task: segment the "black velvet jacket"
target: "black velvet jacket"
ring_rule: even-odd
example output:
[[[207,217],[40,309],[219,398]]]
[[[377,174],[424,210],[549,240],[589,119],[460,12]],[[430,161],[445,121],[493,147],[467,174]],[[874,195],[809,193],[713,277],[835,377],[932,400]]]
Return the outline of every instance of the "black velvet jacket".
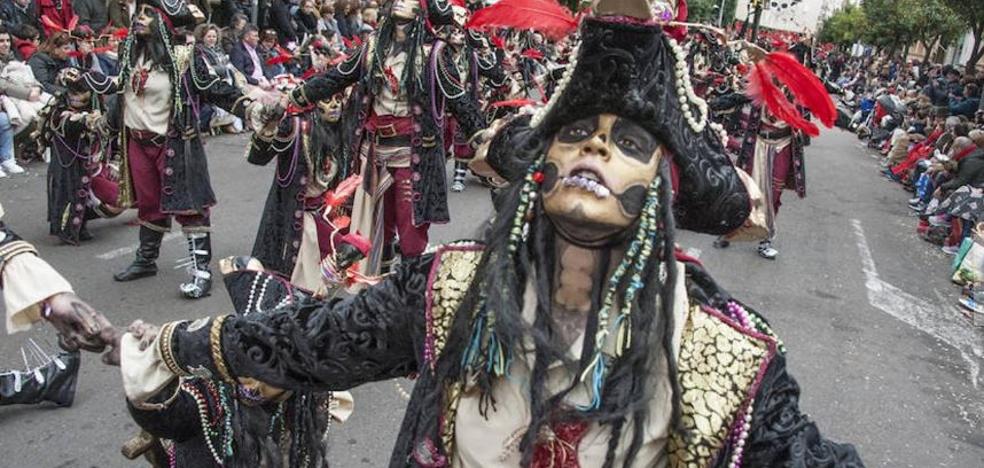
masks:
[[[251,102],[240,89],[226,82],[209,67],[203,54],[194,52],[191,46],[176,46],[174,50],[175,66],[180,72],[180,93],[172,98],[181,101],[180,111],[173,105],[165,144],[165,165],[161,182],[161,211],[168,214],[201,214],[207,208],[216,204],[216,199],[211,185],[206,157],[198,125],[198,109],[204,102],[224,109],[242,118],[245,114],[245,106]],[[129,170],[127,141],[129,137],[123,126],[123,114],[126,110],[122,87],[115,105],[110,108],[110,125],[119,133],[121,150],[123,154],[121,172],[120,205],[129,206],[134,202],[133,183]]]
[[[444,121],[445,107],[457,120],[465,135],[470,136],[486,126],[475,96],[467,92],[455,63],[453,50],[440,40],[435,40],[428,46],[424,46],[421,55],[417,59],[421,74],[410,77],[407,92],[414,131],[409,137],[412,148],[411,165],[413,176],[414,222],[418,225],[426,223],[447,223],[450,219],[447,198],[447,183],[445,169]],[[375,135],[365,127],[373,111],[374,89],[387,79],[372,71],[376,55],[377,38],[373,37],[353,52],[349,58],[324,74],[309,80],[291,94],[293,101],[303,106],[328,98],[352,85],[356,85],[350,101],[361,124],[357,126],[351,146],[352,154],[358,154],[364,142],[374,142]],[[429,4],[448,3],[444,0],[428,0]],[[450,21],[450,7],[447,15],[444,22]],[[436,11],[432,4],[430,11]]]
[[[436,252],[408,261],[384,281],[350,298],[321,303],[307,299],[297,300],[278,313],[253,316],[251,320],[229,318],[222,327],[222,355],[232,375],[253,377],[279,388],[318,390],[345,390],[365,383],[414,374],[419,377],[389,466],[447,466],[453,454],[454,398],[446,383],[436,382],[430,366],[442,352],[460,354],[453,344],[464,342],[448,332],[463,291],[467,289],[484,247],[472,243],[441,246]],[[785,369],[785,356],[763,320],[761,329],[741,327],[726,305],[733,300],[699,266],[687,263],[686,276],[691,308],[681,343],[679,362],[684,430],[673,430],[668,447],[671,467],[691,463],[695,466],[728,467],[737,448],[736,438],[745,414],[751,415],[744,446],[744,467],[790,466],[854,467],[863,465],[853,447],[823,439],[815,425],[798,409],[799,387]],[[217,373],[209,345],[209,325],[192,331],[180,324],[170,343],[182,368],[202,366]],[[729,353],[739,365],[707,369],[704,358],[709,352],[719,357]],[[251,282],[255,273],[240,271],[232,281]],[[713,422],[710,427],[692,424],[696,415]],[[702,395],[716,393],[721,404],[712,404]],[[711,382],[710,386],[692,387],[694,381]]]
[[[303,214],[308,187],[315,182],[311,180],[311,173],[324,174],[330,167],[335,169],[335,177],[326,181],[331,187],[349,173],[349,158],[344,154],[346,137],[343,133],[341,122],[333,124],[324,123],[316,110],[281,121],[277,134],[269,142],[254,135],[247,150],[247,162],[258,165],[265,165],[276,159],[276,173],[265,204],[260,224],[253,247],[252,256],[260,260],[266,269],[275,271],[287,277],[291,276],[296,262],[303,231]],[[319,161],[328,160],[331,166],[312,169]]]

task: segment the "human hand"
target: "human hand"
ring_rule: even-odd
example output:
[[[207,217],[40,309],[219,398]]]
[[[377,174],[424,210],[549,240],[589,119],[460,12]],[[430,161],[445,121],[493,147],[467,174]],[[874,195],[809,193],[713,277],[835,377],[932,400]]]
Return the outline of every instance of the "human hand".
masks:
[[[39,87],[34,87],[32,88],[31,88],[28,100],[32,102],[36,102],[40,101],[42,93],[42,89]]]
[[[79,298],[73,293],[59,293],[48,299],[44,317],[48,321],[55,327],[59,334],[62,347],[70,351],[81,349],[92,352],[103,352],[107,343],[103,341],[100,335],[104,328],[112,328],[112,324],[101,314]]]

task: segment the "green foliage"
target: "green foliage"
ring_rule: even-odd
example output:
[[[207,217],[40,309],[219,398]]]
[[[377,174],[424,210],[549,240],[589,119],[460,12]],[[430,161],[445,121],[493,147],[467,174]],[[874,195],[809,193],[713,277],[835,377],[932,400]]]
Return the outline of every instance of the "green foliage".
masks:
[[[823,22],[818,35],[818,39],[822,42],[827,42],[845,46],[852,44],[862,39],[864,34],[867,29],[867,17],[863,9],[848,3],[845,7],[837,11]]]
[[[719,14],[718,9],[722,4],[721,0],[689,0],[688,5],[689,21],[715,25],[717,24]],[[734,19],[737,6],[737,0],[724,0],[724,9],[723,24],[727,25]]]

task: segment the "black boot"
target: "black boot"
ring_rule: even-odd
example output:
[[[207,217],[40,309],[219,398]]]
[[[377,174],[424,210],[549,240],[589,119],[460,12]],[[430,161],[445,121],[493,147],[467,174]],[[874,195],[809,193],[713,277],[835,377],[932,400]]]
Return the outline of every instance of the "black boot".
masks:
[[[114,275],[115,280],[121,282],[125,282],[156,275],[158,270],[156,263],[159,253],[164,234],[162,230],[157,230],[141,225],[139,233],[139,238],[140,244],[137,251],[135,260],[124,270]]]
[[[187,239],[190,256],[185,264],[191,277],[188,281],[180,285],[180,290],[185,297],[191,299],[198,299],[209,295],[212,283],[212,276],[209,267],[211,256],[210,233],[191,233],[187,235]]]
[[[0,406],[16,404],[35,404],[45,401],[49,401],[63,407],[68,407],[72,405],[74,398],[81,355],[77,352],[71,353],[63,352],[58,354],[58,359],[64,365],[64,369],[54,360],[37,369],[42,378],[38,379],[35,372],[12,371],[0,374]]]

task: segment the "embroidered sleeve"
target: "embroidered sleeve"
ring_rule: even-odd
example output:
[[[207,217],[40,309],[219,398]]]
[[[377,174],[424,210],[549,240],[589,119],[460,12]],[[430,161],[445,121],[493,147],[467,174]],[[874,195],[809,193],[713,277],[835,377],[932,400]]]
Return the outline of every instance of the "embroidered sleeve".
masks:
[[[365,62],[370,51],[372,40],[362,45],[345,60],[321,75],[308,80],[301,86],[294,89],[290,94],[290,98],[293,103],[301,107],[305,107],[332,96],[359,81],[365,72]]]
[[[222,375],[225,371],[234,378],[249,377],[279,388],[294,390],[345,390],[364,383],[408,375],[418,370],[425,326],[425,292],[432,255],[427,255],[408,262],[382,282],[346,299],[329,301],[301,300],[272,312],[257,313],[246,317],[228,317],[222,325],[219,341],[221,363],[216,363],[216,352],[210,349],[210,324],[192,329],[186,326],[176,329],[170,342],[177,366],[197,375]],[[250,299],[233,297],[233,304],[241,303]],[[238,291],[255,290],[248,287],[233,287]]]
[[[800,411],[798,404],[800,392],[798,384],[786,370],[785,357],[781,354],[776,356],[767,370],[757,393],[748,436],[745,446],[742,466],[802,466],[855,468],[865,466],[853,445],[836,443],[823,437],[815,423]]]
[[[196,403],[189,393],[181,390],[181,382],[175,379],[150,402],[160,405],[160,409],[154,409],[140,408],[131,401],[127,400],[127,406],[132,418],[140,427],[156,437],[181,442],[189,440],[201,434],[198,409]],[[169,400],[168,404],[164,404],[165,400]]]
[[[479,52],[477,55],[478,71],[480,76],[486,79],[489,85],[494,88],[498,88],[504,86],[507,82],[508,78],[502,65],[502,52],[498,50],[494,53],[486,52],[485,53]]]
[[[202,98],[204,102],[217,106],[241,118],[245,117],[246,106],[252,100],[245,96],[241,89],[223,80],[210,66],[202,53],[194,53],[189,73],[192,86]]]
[[[264,134],[264,129],[254,132],[247,150],[247,161],[252,164],[259,165],[265,165],[283,152],[292,150],[295,138],[295,122],[300,118],[296,117],[282,120],[273,134]]]

